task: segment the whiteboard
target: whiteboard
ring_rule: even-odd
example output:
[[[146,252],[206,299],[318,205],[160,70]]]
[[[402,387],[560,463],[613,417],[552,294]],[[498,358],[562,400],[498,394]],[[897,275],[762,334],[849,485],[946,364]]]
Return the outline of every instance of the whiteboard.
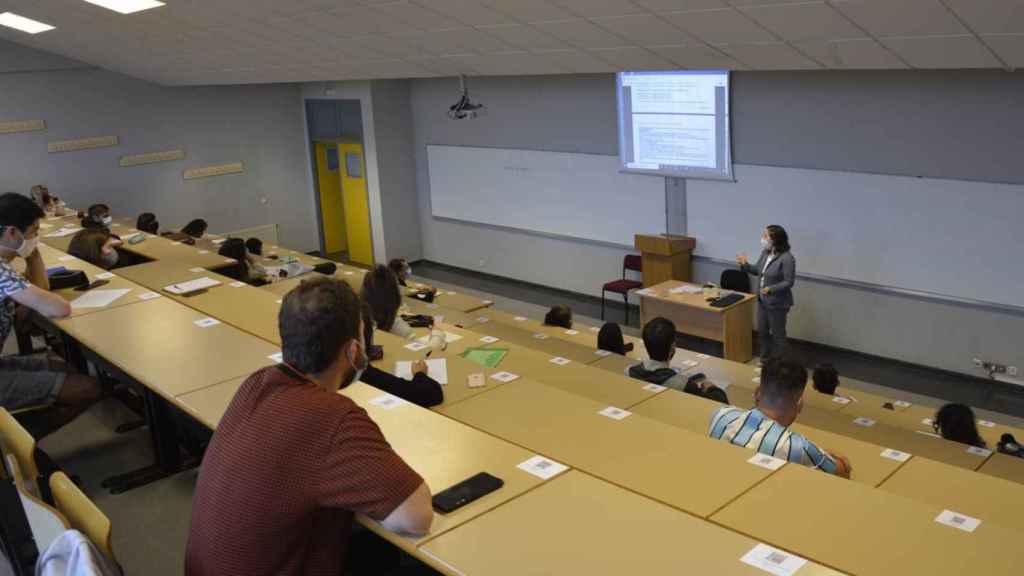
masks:
[[[507,149],[427,145],[432,215],[436,217],[447,218],[609,243],[633,246],[635,233],[664,233],[666,228],[665,182],[663,177],[619,173],[619,158],[613,156]]]
[[[757,256],[761,231],[768,224],[782,224],[789,234],[799,272],[845,280],[1010,306],[1024,306],[1024,226],[1024,186],[843,172],[737,165],[735,183],[689,180],[687,188],[688,233],[697,238],[696,255],[733,260],[738,251]]]

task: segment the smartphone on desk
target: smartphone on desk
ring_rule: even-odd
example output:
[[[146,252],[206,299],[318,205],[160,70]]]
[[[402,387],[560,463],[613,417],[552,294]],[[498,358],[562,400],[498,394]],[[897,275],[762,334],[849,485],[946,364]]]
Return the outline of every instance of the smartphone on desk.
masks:
[[[73,289],[76,291],[86,291],[103,286],[109,283],[109,280],[102,279],[98,279],[86,285],[79,286]]]
[[[504,484],[503,480],[485,472],[481,472],[433,496],[433,508],[440,513],[450,513],[484,496],[501,488]]]

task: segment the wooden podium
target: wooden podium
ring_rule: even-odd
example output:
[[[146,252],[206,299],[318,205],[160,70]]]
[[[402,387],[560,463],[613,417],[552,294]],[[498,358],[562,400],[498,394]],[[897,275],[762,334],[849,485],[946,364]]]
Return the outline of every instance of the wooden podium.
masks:
[[[636,234],[635,239],[635,248],[641,252],[642,260],[642,279],[644,287],[652,286],[669,280],[690,281],[690,256],[695,247],[696,239],[691,237],[665,234],[659,235],[652,235]]]

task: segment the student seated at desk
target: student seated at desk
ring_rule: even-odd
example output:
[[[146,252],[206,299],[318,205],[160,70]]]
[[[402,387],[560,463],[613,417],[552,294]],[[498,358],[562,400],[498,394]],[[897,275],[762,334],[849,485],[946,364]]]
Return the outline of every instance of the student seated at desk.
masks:
[[[550,326],[561,327],[571,330],[573,321],[571,309],[565,305],[559,305],[551,308],[545,316],[544,325]]]
[[[383,265],[378,265],[364,276],[361,292],[361,299],[371,307],[376,328],[383,330],[405,339],[412,339],[416,336],[412,327],[398,314],[402,304],[402,298],[396,276],[389,268]],[[433,349],[440,349],[444,347],[445,341],[445,335],[443,331],[431,329],[428,345]]]
[[[220,421],[204,457],[196,485],[185,562],[186,576],[343,574],[348,539],[356,513],[380,522],[386,530],[418,536],[429,531],[433,516],[430,491],[424,480],[395,453],[366,411],[339,392],[358,379],[368,363],[362,338],[360,302],[353,290],[341,280],[321,276],[303,282],[285,296],[279,318],[283,363],[258,370],[241,385]]]
[[[109,270],[117,267],[119,256],[115,247],[116,243],[107,230],[103,228],[86,228],[76,233],[71,239],[68,249],[68,254],[104,269]]]
[[[101,203],[90,205],[85,213],[81,215],[81,227],[88,229],[93,229],[100,228],[109,230],[112,220],[110,213],[110,209],[108,205]]]
[[[0,194],[0,343],[5,342],[15,321],[15,304],[48,318],[67,317],[71,312],[70,304],[63,298],[50,292],[46,266],[38,249],[39,220],[44,216],[43,210],[27,197],[14,193]],[[39,405],[52,405],[50,409],[31,414],[31,424],[26,423],[36,437],[42,437],[71,421],[102,397],[99,382],[88,376],[70,373],[70,368],[61,362],[32,356],[0,357],[0,405],[10,410]],[[10,264],[16,258],[23,258],[26,263],[24,276]]]
[[[440,404],[444,401],[443,390],[441,384],[429,376],[427,363],[422,360],[412,363],[412,372],[413,376],[411,380],[403,379],[377,368],[371,363],[361,375],[360,380],[383,391],[423,407],[430,407]],[[368,304],[363,303],[362,312],[364,341],[368,352],[374,348],[373,342],[374,324],[372,312]],[[371,360],[375,359],[370,355]]]
[[[726,393],[705,378],[688,379],[680,374],[670,363],[676,352],[675,338],[676,332],[674,324],[668,319],[657,317],[648,322],[643,331],[643,340],[650,359],[641,362],[626,369],[626,375],[638,379],[728,404]]]
[[[598,350],[603,350],[624,356],[633,351],[634,347],[632,343],[626,344],[624,340],[621,328],[617,323],[607,322],[601,328],[598,334],[597,341]]]
[[[391,259],[387,267],[392,271],[401,287],[408,287],[408,282],[412,277],[411,267],[406,259],[402,258]],[[408,290],[406,295],[426,301],[432,302],[438,290],[434,287],[426,286],[422,286],[418,288]]]
[[[218,270],[218,272],[233,279],[255,286],[261,286],[267,284],[267,273],[247,251],[244,241],[239,238],[228,238],[221,245],[218,251],[219,255],[236,260],[238,264]]]
[[[731,406],[718,409],[712,416],[709,432],[709,437],[722,440],[791,462],[819,469],[829,473],[849,478],[851,470],[849,462],[846,458],[819,448],[811,441],[799,433],[790,431],[789,427],[796,419],[803,407],[802,397],[807,383],[807,372],[802,366],[786,360],[770,359],[762,365],[760,384],[755,391],[755,408],[747,411]]]
[[[933,428],[945,439],[981,448],[986,448],[986,442],[978,433],[975,416],[971,408],[963,404],[950,403],[941,407],[933,420]]]
[[[851,400],[857,400],[849,395],[842,395],[835,393],[840,383],[838,372],[832,364],[827,363],[817,364],[812,373],[812,386],[817,392],[831,396],[838,396],[847,398]]]
[[[136,228],[140,231],[155,235],[159,234],[159,223],[155,214],[150,212],[144,212],[139,215],[137,219]]]
[[[245,241],[245,245],[246,249],[251,255],[258,256],[263,256],[263,242],[259,238],[251,237]]]
[[[184,226],[180,232],[164,232],[162,236],[172,240],[191,245],[195,245],[195,240],[203,237],[206,233],[208,226],[205,220],[199,219],[194,219]]]
[[[31,188],[30,193],[32,199],[43,209],[44,213],[48,215],[61,216],[65,215],[64,204],[55,196],[51,194],[46,186],[42,185],[36,185]]]

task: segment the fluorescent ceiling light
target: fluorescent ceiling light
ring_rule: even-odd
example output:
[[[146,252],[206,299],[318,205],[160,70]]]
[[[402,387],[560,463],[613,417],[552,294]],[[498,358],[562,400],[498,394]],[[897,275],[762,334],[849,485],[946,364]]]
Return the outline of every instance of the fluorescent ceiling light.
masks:
[[[35,34],[47,31],[52,30],[56,27],[34,20],[9,12],[5,12],[0,15],[0,25],[12,28],[31,34]]]
[[[96,5],[124,14],[129,14],[166,5],[165,3],[157,0],[84,0],[87,2]]]

